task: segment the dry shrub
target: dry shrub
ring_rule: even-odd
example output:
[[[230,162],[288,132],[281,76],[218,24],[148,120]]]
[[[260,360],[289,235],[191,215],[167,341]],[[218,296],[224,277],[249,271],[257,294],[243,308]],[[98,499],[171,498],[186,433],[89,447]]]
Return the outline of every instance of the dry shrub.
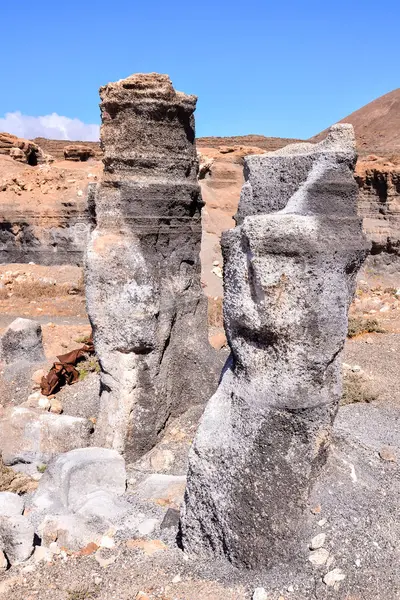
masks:
[[[48,283],[37,280],[25,280],[27,281],[15,282],[12,287],[12,292],[14,296],[28,300],[32,300],[43,297],[53,297],[62,296],[68,294],[70,286],[66,284],[59,285],[52,283]]]
[[[211,296],[208,300],[208,325],[212,327],[216,327],[223,328],[223,299],[220,297],[215,298]]]
[[[343,378],[343,387],[342,398],[340,404],[344,405],[356,403],[369,403],[377,399],[378,394],[370,388],[370,385],[368,381],[363,375],[352,372],[347,372]]]
[[[351,338],[364,333],[370,333],[374,332],[379,333],[384,333],[385,331],[379,324],[379,322],[375,319],[365,319],[361,317],[349,317],[348,324],[348,337]]]
[[[84,584],[75,589],[67,590],[67,596],[68,600],[91,600],[95,599],[98,595],[97,590],[85,584]]]
[[[10,289],[5,292],[12,292],[13,296],[29,300],[35,300],[39,298],[49,298],[70,295],[84,295],[84,287],[83,282],[79,281],[75,286],[68,283],[60,284],[31,279],[28,279],[24,281],[15,281]]]

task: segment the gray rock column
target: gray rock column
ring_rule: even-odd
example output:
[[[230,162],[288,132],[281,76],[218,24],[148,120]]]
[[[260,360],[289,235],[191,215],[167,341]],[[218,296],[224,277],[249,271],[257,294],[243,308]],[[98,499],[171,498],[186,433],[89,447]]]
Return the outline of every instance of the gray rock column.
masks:
[[[203,204],[197,179],[198,163],[195,149],[194,114],[196,97],[175,91],[168,76],[153,73],[135,75],[100,88],[102,120],[101,139],[104,155],[104,176],[95,193],[96,226],[89,242],[86,263],[87,302],[89,317],[93,326],[95,347],[101,363],[101,409],[97,425],[96,444],[124,451],[128,459],[135,459],[153,447],[171,417],[178,415],[193,404],[205,402],[216,387],[220,368],[207,341],[207,308],[200,281],[201,208]]]
[[[332,127],[327,138],[319,144],[296,144],[266,155],[246,157],[245,180],[236,219],[239,226],[223,234],[224,276],[224,322],[232,355],[219,387],[207,406],[190,453],[188,479],[181,524],[183,545],[186,551],[209,557],[227,557],[235,566],[254,568],[294,559],[299,550],[309,490],[325,461],[333,422],[341,395],[340,357],[347,331],[347,312],[354,292],[356,276],[368,250],[356,212],[357,188],[353,174],[356,158],[353,129],[348,124]]]

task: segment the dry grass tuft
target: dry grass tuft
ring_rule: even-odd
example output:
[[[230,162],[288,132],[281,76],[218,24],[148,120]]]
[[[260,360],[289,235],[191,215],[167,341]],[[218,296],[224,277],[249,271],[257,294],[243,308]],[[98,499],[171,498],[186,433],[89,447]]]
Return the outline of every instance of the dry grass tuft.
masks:
[[[344,374],[343,381],[343,387],[342,398],[340,404],[345,405],[356,403],[370,403],[378,398],[378,394],[371,389],[368,381],[363,375],[352,372]]]
[[[86,585],[83,585],[73,590],[67,590],[67,600],[94,600],[98,595],[98,591]]]
[[[381,327],[376,319],[365,319],[361,317],[349,317],[348,324],[348,337],[351,338],[364,333],[374,333],[372,332],[381,333],[385,333],[385,330]]]

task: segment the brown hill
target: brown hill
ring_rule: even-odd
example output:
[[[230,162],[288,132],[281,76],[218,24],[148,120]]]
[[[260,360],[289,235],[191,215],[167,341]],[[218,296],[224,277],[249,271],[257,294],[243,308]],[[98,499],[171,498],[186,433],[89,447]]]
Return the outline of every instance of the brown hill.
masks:
[[[362,154],[374,153],[383,154],[400,154],[400,88],[399,88],[378,98],[354,112],[340,121],[342,123],[349,123],[354,126],[359,152]],[[321,140],[326,136],[327,130],[325,130],[310,139],[311,142],[317,142]]]
[[[217,148],[221,146],[250,146],[260,148],[266,151],[271,151],[279,149],[291,143],[299,142],[303,140],[288,138],[267,137],[262,135],[250,134],[252,135],[224,137],[207,137],[197,138],[196,143],[197,147],[202,148]]]

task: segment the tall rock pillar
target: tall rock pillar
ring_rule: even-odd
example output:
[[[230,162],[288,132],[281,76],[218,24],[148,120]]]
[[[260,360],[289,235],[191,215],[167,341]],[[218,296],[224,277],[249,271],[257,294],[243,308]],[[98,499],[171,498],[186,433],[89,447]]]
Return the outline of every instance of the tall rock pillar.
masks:
[[[356,211],[357,189],[353,174],[356,158],[353,129],[348,124],[332,127],[327,138],[319,144],[296,144],[266,155],[246,157],[245,180],[236,219],[238,227],[223,233],[224,277],[224,321],[231,352],[231,360],[217,391],[208,403],[190,452],[188,479],[182,518],[182,539],[185,550],[204,556],[228,558],[236,566],[255,568],[293,559],[299,549],[309,490],[326,458],[332,425],[341,395],[341,353],[347,333],[347,313],[354,292],[356,276],[368,249]]]
[[[175,91],[168,76],[156,74],[138,74],[100,88],[102,122],[101,141],[104,154],[104,175],[95,192],[96,225],[89,242],[86,261],[87,308],[94,333],[95,348],[101,363],[101,405],[96,434],[96,443],[125,452],[130,459],[135,459],[153,446],[169,420],[193,404],[204,402],[216,387],[218,369],[208,344],[206,302],[201,289],[199,256],[201,237],[201,195],[197,180],[198,165],[195,147],[194,115],[197,97]]]

